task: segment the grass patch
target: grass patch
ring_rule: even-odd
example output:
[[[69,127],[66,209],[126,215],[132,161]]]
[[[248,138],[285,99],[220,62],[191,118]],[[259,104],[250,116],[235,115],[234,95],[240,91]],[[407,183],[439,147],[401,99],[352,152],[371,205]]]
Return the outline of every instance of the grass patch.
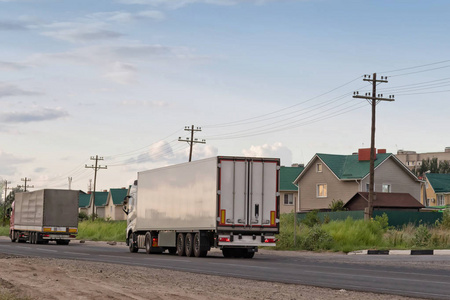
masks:
[[[9,236],[9,226],[0,226],[0,236]]]
[[[77,239],[89,240],[96,241],[108,241],[125,242],[126,236],[126,229],[127,225],[126,221],[105,221],[101,219],[98,219],[94,221],[87,220],[78,223],[78,232]]]
[[[280,234],[276,237],[280,240],[277,243],[276,249],[283,250],[303,250],[326,251],[338,251],[347,252],[364,249],[446,249],[450,248],[450,228],[447,227],[446,219],[441,223],[436,223],[435,226],[426,226],[422,224],[418,226],[410,224],[399,229],[389,228],[387,216],[377,217],[372,221],[355,220],[350,217],[343,221],[328,221],[323,223],[317,222],[313,212],[309,218],[306,218],[307,222],[297,222],[296,235],[296,240],[294,246],[294,213],[281,215],[280,222]]]

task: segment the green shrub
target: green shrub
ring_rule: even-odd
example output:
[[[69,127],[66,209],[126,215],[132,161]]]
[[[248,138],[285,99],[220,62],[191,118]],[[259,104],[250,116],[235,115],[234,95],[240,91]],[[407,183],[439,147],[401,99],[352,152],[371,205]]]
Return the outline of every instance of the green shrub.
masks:
[[[308,250],[329,250],[333,243],[333,238],[326,231],[322,229],[320,225],[315,225],[308,230],[306,235],[302,238],[301,245],[303,249]]]
[[[79,222],[84,221],[89,219],[89,216],[84,212],[79,212],[78,216]]]
[[[442,220],[440,224],[441,227],[445,229],[450,229],[450,208],[448,208],[443,211]]]
[[[306,214],[305,218],[301,221],[301,223],[309,227],[312,227],[321,223],[319,217],[318,218],[318,213],[317,209]]]
[[[347,210],[344,207],[344,202],[341,200],[336,200],[332,199],[334,200],[329,204],[329,208],[330,208],[332,212],[343,211]]]
[[[428,229],[425,225],[422,224],[417,227],[413,240],[413,243],[415,247],[423,247],[428,246],[431,238],[431,234]]]

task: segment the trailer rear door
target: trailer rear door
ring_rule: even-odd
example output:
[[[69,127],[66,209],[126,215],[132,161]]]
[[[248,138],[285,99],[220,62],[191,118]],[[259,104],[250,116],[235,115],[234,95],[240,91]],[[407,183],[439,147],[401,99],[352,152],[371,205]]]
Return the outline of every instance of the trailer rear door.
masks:
[[[279,159],[245,158],[219,158],[219,216],[218,220],[220,226],[243,227],[247,229],[254,227],[270,227],[277,228],[279,187]]]

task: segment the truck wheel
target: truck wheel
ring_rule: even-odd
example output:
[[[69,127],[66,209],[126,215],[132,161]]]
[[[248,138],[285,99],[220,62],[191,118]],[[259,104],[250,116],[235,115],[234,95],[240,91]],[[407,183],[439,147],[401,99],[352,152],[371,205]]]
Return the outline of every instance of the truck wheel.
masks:
[[[226,258],[231,258],[233,255],[233,249],[225,248],[223,248],[222,251],[223,256]]]
[[[10,233],[10,236],[11,242],[15,242],[16,241],[16,237],[15,232],[13,229]]]
[[[179,233],[177,237],[177,243],[176,241],[177,250],[177,254],[180,256],[184,256],[186,255],[185,250],[185,237],[183,233]]]
[[[151,252],[152,241],[150,232],[147,232],[145,235],[145,249],[147,254],[150,254]]]
[[[139,250],[138,248],[136,242],[137,244],[137,237],[135,233],[132,233],[131,237],[130,235],[129,247],[129,251],[133,253],[139,252],[137,251]]]
[[[30,232],[29,235],[29,242],[30,244],[34,244],[34,232]]]
[[[202,246],[204,246],[202,243],[201,235],[200,233],[196,233],[194,237],[193,248],[194,256],[197,257],[204,257],[206,256],[208,251],[206,250],[202,250]]]
[[[250,259],[254,257],[255,253],[256,252],[248,250],[245,252],[244,253],[243,257],[247,259]]]
[[[193,250],[194,242],[193,238],[193,234],[191,233],[187,233],[185,239],[185,250],[186,256],[190,257],[194,255]]]

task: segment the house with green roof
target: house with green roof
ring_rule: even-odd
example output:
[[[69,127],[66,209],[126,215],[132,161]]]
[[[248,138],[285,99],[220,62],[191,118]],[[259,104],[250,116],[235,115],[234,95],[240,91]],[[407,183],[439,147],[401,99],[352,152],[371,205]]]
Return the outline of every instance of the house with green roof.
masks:
[[[295,180],[304,169],[303,165],[294,164],[291,167],[281,166],[280,171],[280,213],[288,213],[293,212],[298,204],[297,198],[298,196],[298,188],[296,184],[293,184]]]
[[[79,201],[79,212],[83,212],[87,214],[88,215],[92,215],[92,202],[94,197],[94,193],[90,192],[86,193],[82,192],[80,192]],[[97,217],[104,218],[105,216],[105,207],[107,199],[108,193],[107,191],[104,191],[100,192],[95,192],[95,205],[94,209],[97,216]]]
[[[423,205],[430,206],[450,206],[450,174],[425,173],[426,186],[426,203]]]
[[[128,192],[128,188],[122,187],[124,188],[111,188],[108,194],[105,209],[105,218],[112,220],[125,220],[127,219],[126,215],[122,209],[123,205],[123,199],[127,196]]]
[[[91,198],[91,194],[87,194],[82,191],[80,191],[79,196],[79,212],[83,212],[89,215],[89,210]]]
[[[324,154],[319,153],[314,156],[295,180],[294,183],[298,185],[299,211],[322,210],[328,209],[333,200],[341,200],[345,203],[349,200],[358,192],[365,192],[369,191],[369,180],[370,162],[369,157],[370,149],[360,149],[358,153],[350,155]],[[380,149],[376,155],[375,163],[374,184],[374,190],[378,193],[382,192],[391,193],[408,193],[420,202],[421,198],[421,188],[422,182],[398,159],[391,153],[386,153],[384,149]]]

